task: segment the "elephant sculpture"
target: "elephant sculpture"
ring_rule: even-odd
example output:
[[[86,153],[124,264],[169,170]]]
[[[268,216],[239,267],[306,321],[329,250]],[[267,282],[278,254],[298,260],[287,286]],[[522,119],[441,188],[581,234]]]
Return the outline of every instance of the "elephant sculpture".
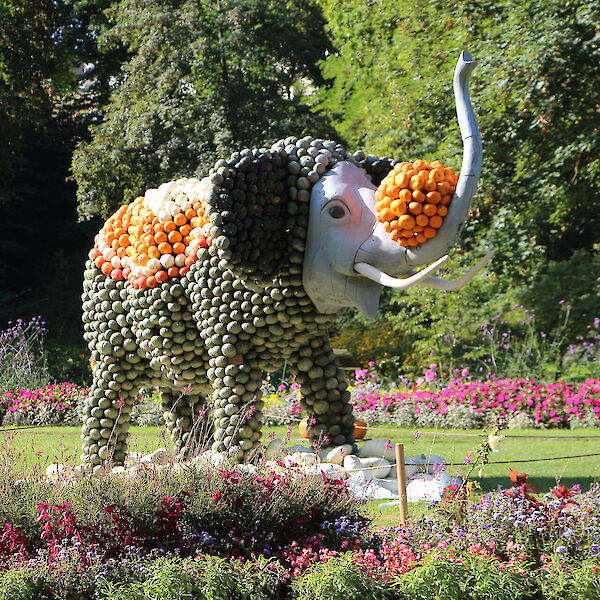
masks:
[[[141,387],[160,387],[165,420],[177,449],[184,455],[202,438],[237,461],[247,460],[260,445],[262,409],[260,386],[264,373],[277,369],[285,359],[301,388],[303,407],[311,417],[310,436],[324,445],[354,444],[354,420],[345,375],[336,363],[327,333],[340,307],[354,307],[374,317],[383,285],[403,288],[413,284],[453,290],[465,284],[484,264],[487,257],[459,281],[444,281],[431,275],[443,263],[466,218],[481,168],[481,142],[468,93],[468,79],[475,62],[463,51],[457,65],[454,85],[465,156],[450,211],[436,238],[416,247],[402,247],[392,241],[376,218],[374,190],[395,163],[358,152],[352,155],[335,142],[305,137],[290,137],[265,148],[235,152],[228,160],[219,160],[205,179],[183,179],[164,184],[116,211],[98,234],[85,269],[83,300],[84,336],[90,348],[94,380],[84,408],[82,461],[85,470],[99,472],[108,464],[124,463],[130,415]],[[414,267],[434,263],[415,273]]]

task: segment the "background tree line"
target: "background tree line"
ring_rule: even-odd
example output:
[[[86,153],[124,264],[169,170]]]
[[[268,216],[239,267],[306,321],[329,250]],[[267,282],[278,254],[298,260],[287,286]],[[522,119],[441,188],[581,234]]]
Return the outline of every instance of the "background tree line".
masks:
[[[452,72],[458,52],[466,47],[481,61],[471,86],[486,152],[481,186],[464,236],[452,259],[451,277],[491,246],[498,252],[489,272],[459,294],[427,292],[387,293],[376,331],[393,332],[384,348],[368,337],[360,317],[345,314],[340,321],[340,343],[347,343],[363,359],[385,359],[406,369],[420,368],[432,348],[450,364],[475,346],[489,315],[505,314],[517,330],[523,318],[515,304],[537,309],[536,328],[555,335],[563,348],[590,333],[587,328],[600,313],[598,240],[600,163],[598,153],[600,102],[597,4],[591,0],[464,1],[447,5],[438,1],[347,0],[342,8],[324,0],[0,0],[0,223],[0,321],[41,313],[47,320],[56,345],[80,351],[79,292],[83,261],[102,218],[146,189],[176,176],[202,175],[215,159],[241,147],[261,146],[292,133],[335,137],[351,148],[402,159],[439,158],[458,168],[461,150],[452,94]],[[561,329],[569,305],[569,327]]]

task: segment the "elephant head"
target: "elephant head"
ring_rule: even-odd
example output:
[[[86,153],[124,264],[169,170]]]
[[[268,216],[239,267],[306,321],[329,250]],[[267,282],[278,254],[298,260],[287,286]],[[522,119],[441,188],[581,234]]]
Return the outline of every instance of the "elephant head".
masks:
[[[464,146],[463,162],[457,187],[450,210],[436,238],[415,248],[399,246],[385,231],[382,223],[378,222],[375,207],[375,186],[366,171],[350,160],[341,161],[328,171],[313,187],[310,202],[310,216],[303,273],[304,288],[320,313],[332,313],[345,306],[357,308],[372,318],[377,311],[382,286],[401,288],[416,284],[442,289],[458,289],[468,282],[491,258],[490,253],[458,281],[446,281],[432,277],[431,273],[447,260],[446,252],[457,238],[463,226],[480,174],[482,159],[481,140],[468,92],[468,79],[476,64],[467,52],[462,52],[456,68],[454,82],[458,118]],[[412,268],[430,263],[434,264],[416,273]]]

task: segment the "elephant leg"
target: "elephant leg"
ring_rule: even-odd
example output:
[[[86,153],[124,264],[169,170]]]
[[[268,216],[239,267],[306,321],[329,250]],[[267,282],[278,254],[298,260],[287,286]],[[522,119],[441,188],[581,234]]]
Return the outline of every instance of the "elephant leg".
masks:
[[[85,418],[82,429],[83,453],[81,457],[83,465],[85,471],[97,473],[102,471],[109,465],[123,465],[126,451],[129,432],[131,411],[136,401],[140,386],[127,379],[119,369],[118,363],[112,363],[113,369],[106,365],[98,364],[95,371],[100,370],[101,376],[95,376],[89,395],[86,400],[83,411]]]
[[[207,446],[210,438],[212,425],[208,417],[205,395],[188,393],[161,388],[161,400],[166,425],[173,441],[174,449],[179,458],[186,458]]]
[[[354,418],[350,401],[350,393],[347,389],[347,380],[343,370],[339,368],[327,336],[313,338],[310,342],[296,350],[290,358],[292,369],[296,374],[297,381],[301,386],[302,398],[301,402],[308,415],[309,425],[308,431],[312,441],[322,446],[349,444],[354,445]]]
[[[226,356],[218,356],[211,359],[208,374],[214,390],[213,397],[214,441],[212,448],[220,452],[225,452],[239,462],[250,458],[252,450],[258,446],[261,435],[263,400],[262,402],[260,386],[264,372],[258,368],[256,361],[247,356],[244,364],[233,364]]]

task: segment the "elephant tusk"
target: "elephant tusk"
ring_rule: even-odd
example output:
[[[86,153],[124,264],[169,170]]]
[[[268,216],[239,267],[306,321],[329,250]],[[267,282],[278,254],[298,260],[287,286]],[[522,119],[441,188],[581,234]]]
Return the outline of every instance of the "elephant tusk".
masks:
[[[446,280],[434,277],[427,277],[417,282],[419,286],[435,289],[451,291],[455,291],[460,289],[470,282],[478,272],[482,270],[491,260],[495,253],[492,251],[486,254],[481,260],[467,271],[467,273],[457,280]]]
[[[425,279],[432,273],[442,266],[448,260],[448,256],[444,255],[432,264],[406,278],[396,278],[386,274],[376,267],[367,263],[360,262],[354,264],[354,270],[360,274],[375,282],[385,286],[400,289],[406,288],[412,285],[416,284]]]

